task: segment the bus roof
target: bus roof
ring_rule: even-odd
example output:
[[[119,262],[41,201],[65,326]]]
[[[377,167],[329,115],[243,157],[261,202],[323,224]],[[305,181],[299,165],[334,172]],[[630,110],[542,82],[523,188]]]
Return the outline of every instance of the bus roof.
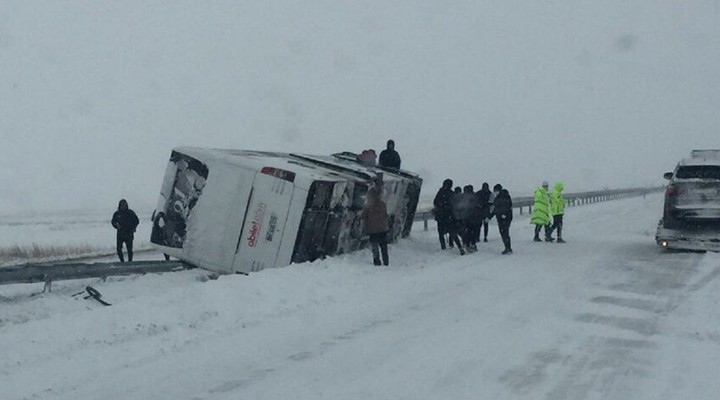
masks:
[[[245,150],[217,149],[194,147],[177,147],[173,151],[186,154],[202,162],[215,161],[225,162],[245,168],[260,171],[265,167],[273,168],[294,173],[300,180],[294,181],[302,186],[309,186],[315,180],[339,180],[361,181],[365,182],[374,179],[379,173],[383,174],[384,180],[419,179],[419,177],[404,171],[394,171],[383,168],[364,166],[349,156],[354,153],[345,152],[330,156],[324,156]]]

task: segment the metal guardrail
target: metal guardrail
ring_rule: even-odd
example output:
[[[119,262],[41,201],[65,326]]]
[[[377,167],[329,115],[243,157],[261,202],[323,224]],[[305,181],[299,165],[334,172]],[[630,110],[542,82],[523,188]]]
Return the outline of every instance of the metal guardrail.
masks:
[[[637,188],[571,193],[563,193],[563,196],[568,203],[568,206],[575,206],[632,197],[643,196],[647,194],[661,191],[665,189],[664,185],[659,187]],[[528,214],[532,213],[532,208],[534,204],[534,197],[518,197],[513,199],[513,208],[518,209],[521,216],[524,209],[527,209]],[[428,231],[428,221],[434,219],[431,209],[418,210],[415,215],[415,222],[423,221],[424,230]]]
[[[180,261],[137,261],[124,263],[119,262],[86,264],[82,263],[56,264],[32,264],[8,267],[0,267],[0,285],[5,284],[45,282],[44,291],[51,291],[52,281],[94,278],[106,278],[110,276],[116,276],[151,273],[172,272],[195,267]]]

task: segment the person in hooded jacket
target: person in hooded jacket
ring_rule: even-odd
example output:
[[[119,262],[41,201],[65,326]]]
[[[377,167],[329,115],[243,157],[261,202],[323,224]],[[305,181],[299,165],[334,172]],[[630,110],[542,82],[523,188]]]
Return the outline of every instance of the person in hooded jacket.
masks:
[[[498,183],[498,184],[494,185],[493,190],[493,191],[490,196],[490,211],[491,217],[494,216],[494,200],[500,192],[502,189],[502,185]]]
[[[494,200],[494,214],[498,224],[499,232],[505,248],[502,254],[505,255],[512,254],[510,232],[510,227],[513,217],[513,205],[511,197],[507,189],[501,189]]]
[[[449,234],[449,239],[450,247],[456,243],[460,251],[461,255],[465,254],[464,250],[457,236],[456,222],[453,213],[452,203],[455,195],[453,191],[453,181],[447,178],[443,183],[442,187],[438,191],[433,202],[434,207],[433,210],[434,216],[437,223],[438,235],[441,247],[444,251],[446,248],[445,234]]]
[[[533,212],[530,223],[535,225],[534,236],[534,241],[538,242],[542,241],[539,236],[540,231],[544,226],[545,232],[545,241],[550,243],[553,239],[550,235],[550,225],[551,221],[550,212],[550,199],[548,191],[548,182],[544,181],[541,187],[536,190],[534,194],[534,201]]]
[[[116,245],[117,254],[121,262],[124,262],[123,249],[122,250],[123,242],[126,246],[128,255],[128,261],[132,262],[133,256],[133,246],[134,232],[139,224],[139,220],[135,212],[128,207],[128,203],[124,198],[119,201],[118,209],[113,214],[111,222],[112,226],[117,230]]]
[[[557,182],[553,190],[550,194],[551,213],[553,218],[553,224],[550,229],[549,235],[551,236],[554,231],[557,230],[557,243],[566,243],[562,237],[562,233],[564,210],[567,201],[562,196],[562,192],[564,189],[564,184],[561,182]]]
[[[460,237],[465,247],[468,251],[472,252],[477,251],[475,237],[475,233],[479,228],[481,221],[479,217],[479,209],[476,197],[472,185],[466,185],[463,189],[462,193],[455,195],[452,202],[453,208],[453,212],[457,225]]]
[[[382,254],[382,265],[389,266],[389,259],[387,238],[388,226],[388,217],[386,204],[381,198],[379,187],[372,187],[368,192],[367,201],[362,213],[366,233],[368,233],[372,251],[374,265],[381,266],[381,261],[380,257]]]
[[[393,169],[400,169],[401,163],[401,159],[398,152],[395,149],[395,144],[393,140],[388,140],[386,149],[380,153],[378,162],[380,166]]]
[[[476,233],[476,242],[479,242],[481,231],[484,232],[483,239],[484,242],[488,242],[487,238],[488,234],[489,222],[492,216],[491,208],[492,202],[492,193],[489,188],[489,184],[484,181],[480,190],[476,194],[480,212],[481,226]]]

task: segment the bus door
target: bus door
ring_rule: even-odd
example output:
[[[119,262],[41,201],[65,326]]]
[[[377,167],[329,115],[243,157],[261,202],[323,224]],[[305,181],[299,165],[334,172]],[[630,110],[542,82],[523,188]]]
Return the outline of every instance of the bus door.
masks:
[[[294,174],[290,172],[264,167],[261,173],[256,173],[245,216],[236,249],[233,266],[235,272],[249,273],[276,266],[276,261],[281,244],[294,189]]]

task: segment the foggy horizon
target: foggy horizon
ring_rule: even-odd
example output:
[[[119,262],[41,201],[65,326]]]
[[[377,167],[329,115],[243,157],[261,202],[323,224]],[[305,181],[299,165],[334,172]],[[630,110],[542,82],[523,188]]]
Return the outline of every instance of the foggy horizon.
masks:
[[[719,148],[716,131],[720,123],[720,2],[711,0],[670,3],[613,0],[599,3],[519,0],[505,3],[416,1],[318,2],[174,1],[68,2],[10,0],[0,4],[0,127],[6,155],[0,159],[0,214],[78,209],[114,210],[120,197],[128,200],[132,208],[143,210],[155,204],[170,153],[173,147],[191,146],[322,154],[373,148],[379,154],[388,139],[394,139],[405,169],[423,177],[422,199],[431,198],[446,177],[460,186],[502,183],[515,196],[528,196],[542,181],[565,182],[567,192],[663,185],[662,176],[693,149]]]

